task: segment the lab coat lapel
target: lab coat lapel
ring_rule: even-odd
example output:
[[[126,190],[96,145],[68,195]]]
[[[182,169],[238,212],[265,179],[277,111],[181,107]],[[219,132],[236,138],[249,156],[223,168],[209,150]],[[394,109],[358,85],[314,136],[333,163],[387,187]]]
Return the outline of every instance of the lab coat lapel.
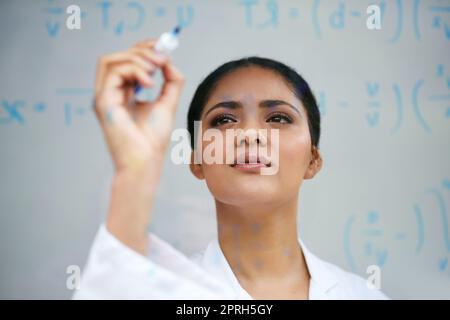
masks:
[[[252,299],[252,297],[242,288],[228,263],[221,249],[217,238],[215,238],[208,245],[200,262],[201,266],[219,280],[227,284],[235,299],[242,299],[240,300]]]
[[[332,298],[332,293],[334,289],[338,286],[338,281],[336,276],[329,268],[326,263],[310,252],[306,247],[301,239],[298,239],[303,252],[305,259],[311,278],[310,280],[309,297],[310,300],[315,300],[328,299]]]

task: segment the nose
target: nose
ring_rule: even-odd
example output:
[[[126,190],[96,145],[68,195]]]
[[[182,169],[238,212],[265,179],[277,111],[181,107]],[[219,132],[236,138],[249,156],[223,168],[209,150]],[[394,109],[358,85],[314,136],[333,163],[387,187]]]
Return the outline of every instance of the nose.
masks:
[[[244,143],[248,145],[249,146],[255,146],[253,145],[262,146],[266,146],[267,144],[267,129],[260,129],[248,128],[246,129],[242,129],[242,131],[238,132],[236,139],[237,139],[237,146],[239,147],[243,145]]]

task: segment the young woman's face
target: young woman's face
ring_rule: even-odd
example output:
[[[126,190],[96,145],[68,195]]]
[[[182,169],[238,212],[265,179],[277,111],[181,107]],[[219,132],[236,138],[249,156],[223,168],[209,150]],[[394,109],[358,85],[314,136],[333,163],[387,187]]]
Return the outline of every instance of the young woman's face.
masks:
[[[204,161],[199,165],[191,165],[191,169],[198,178],[204,178],[210,191],[218,201],[230,205],[241,206],[283,203],[297,196],[303,179],[312,178],[320,168],[312,169],[310,165],[313,156],[306,112],[302,104],[281,76],[270,70],[252,66],[238,69],[222,78],[208,100],[201,115],[201,125],[203,134],[209,129],[218,129],[228,144],[228,148],[223,143],[224,163],[226,154],[230,149],[234,147],[234,157],[237,161],[237,155],[243,153],[249,155],[250,145],[263,147],[267,148],[271,167],[277,168],[274,174],[262,175],[260,169],[250,168],[227,163],[220,164]],[[241,129],[245,131],[249,129],[267,129],[265,136],[255,136],[237,137],[232,141],[225,139],[227,129]],[[207,141],[201,140],[203,155],[213,141]],[[278,144],[274,139],[273,130],[277,130],[279,139]],[[277,156],[271,154],[271,150],[278,152]],[[247,160],[255,163],[255,157]],[[250,151],[250,157],[256,155]],[[260,157],[259,161],[266,161]]]

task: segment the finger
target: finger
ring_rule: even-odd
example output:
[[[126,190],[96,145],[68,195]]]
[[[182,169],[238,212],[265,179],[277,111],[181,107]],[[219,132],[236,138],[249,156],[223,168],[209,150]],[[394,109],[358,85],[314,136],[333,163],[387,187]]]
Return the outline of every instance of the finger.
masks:
[[[140,55],[136,53],[129,51],[123,51],[125,52],[120,52],[112,54],[106,57],[103,61],[103,67],[104,69],[103,76],[104,79],[116,66],[124,64],[133,64],[144,70],[148,73],[152,72],[157,68],[154,64],[145,59]]]
[[[116,72],[120,75],[125,79],[129,81],[130,84],[135,84],[136,82],[140,85],[144,87],[149,87],[153,85],[154,81],[151,76],[146,69],[140,67],[134,64],[129,64],[127,63],[117,67]]]
[[[99,75],[98,73],[99,82],[102,83],[106,73],[111,66],[120,62],[131,61],[140,65],[144,68],[148,69],[150,71],[155,67],[153,63],[144,57],[140,53],[130,50],[125,51],[121,51],[113,53],[100,57],[98,65],[99,65]]]
[[[99,57],[97,65],[98,65],[97,82],[100,84],[102,84],[107,71],[111,63],[113,63],[119,60],[124,56],[125,52],[126,51],[122,51],[118,52],[112,53]]]
[[[166,56],[155,51],[151,49],[143,48],[139,47],[135,47],[131,49],[132,52],[139,55],[150,63],[151,63],[159,67],[162,67],[168,60],[167,56]]]
[[[122,63],[112,67],[109,74],[105,78],[105,84],[102,85],[100,90],[96,95],[94,108],[97,115],[100,119],[104,117],[105,112],[105,108],[124,108],[128,110],[130,109],[130,105],[134,100],[134,87],[138,84],[142,87],[146,88],[154,86],[154,81],[146,71],[138,66],[131,63]]]
[[[137,42],[134,46],[135,47],[139,47],[146,48],[150,49],[154,47],[157,41],[158,40],[152,39],[145,39],[145,40]]]
[[[127,50],[129,51],[125,51],[112,54],[107,57],[105,62],[106,68],[107,68],[112,65],[123,62],[131,62],[135,63],[139,65],[143,68],[149,70],[147,71],[151,71],[155,68],[155,64],[150,61],[137,52],[135,51]]]
[[[137,65],[130,62],[123,62],[112,66],[110,69],[111,73],[110,76],[106,76],[105,81],[104,88],[115,88],[120,87],[124,85],[133,86],[139,84],[140,86],[148,88],[154,85],[154,81],[150,75],[148,74],[147,70]]]
[[[157,67],[141,54],[128,50],[114,53],[102,56],[98,59],[95,87],[95,103],[94,107],[96,114],[103,124],[102,120],[105,116],[105,110],[101,110],[108,106],[109,108],[123,106],[128,107],[127,101],[134,100],[134,89],[131,84],[140,84],[143,87],[150,87],[154,85],[154,81],[149,74],[155,70]],[[116,101],[120,101],[117,106],[113,106],[107,101]],[[130,84],[128,88],[125,86],[116,90],[125,84]]]
[[[106,56],[100,56],[97,61],[96,79],[95,84],[95,91],[96,93],[99,92],[101,84],[104,82],[104,78],[106,70]]]
[[[156,65],[138,53],[132,52],[131,52],[128,57],[123,61],[132,62],[138,65],[145,70],[150,73],[150,72],[154,72],[156,69]]]
[[[175,112],[176,107],[181,94],[184,81],[184,76],[170,61],[164,65],[162,69],[163,75],[165,80],[158,98],[155,102],[155,106],[160,104],[169,106],[171,112]]]
[[[151,49],[153,41],[147,41],[142,44],[142,47],[133,47],[126,51],[121,51],[100,57],[97,65],[96,80],[96,92],[100,91],[100,86],[104,84],[104,79],[108,71],[111,66],[120,62],[131,61],[139,65],[145,69],[150,73],[153,73],[156,69],[156,67],[160,67],[167,62],[167,57],[158,53]]]

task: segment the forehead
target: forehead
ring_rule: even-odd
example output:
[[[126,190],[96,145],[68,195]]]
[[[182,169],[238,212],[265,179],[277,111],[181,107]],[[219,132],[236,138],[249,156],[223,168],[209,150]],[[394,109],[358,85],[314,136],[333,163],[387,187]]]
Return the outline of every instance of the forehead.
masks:
[[[274,71],[256,66],[243,67],[231,72],[220,79],[216,87],[213,91],[207,104],[228,100],[238,100],[253,99],[257,101],[265,99],[282,99],[289,100],[289,102],[298,104],[298,100],[295,95],[292,89],[282,76]]]

